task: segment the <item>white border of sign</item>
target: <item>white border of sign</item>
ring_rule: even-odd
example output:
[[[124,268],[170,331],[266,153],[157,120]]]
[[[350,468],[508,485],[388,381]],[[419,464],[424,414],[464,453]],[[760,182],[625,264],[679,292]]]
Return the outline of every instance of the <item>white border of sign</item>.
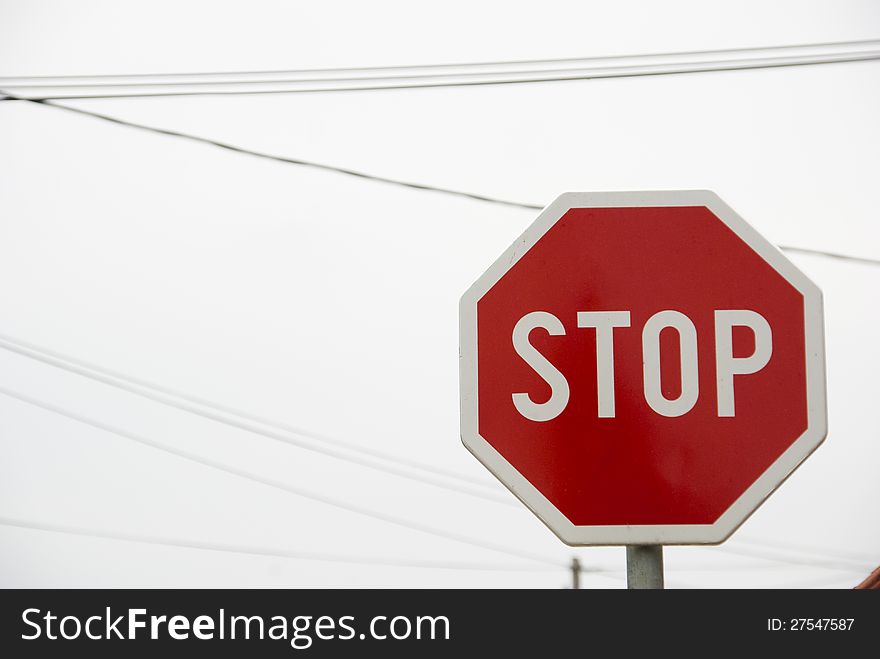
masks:
[[[717,544],[727,539],[763,502],[825,439],[827,427],[822,293],[813,283],[777,249],[711,191],[684,190],[678,191],[606,192],[565,192],[542,211],[538,217],[465,293],[460,302],[460,390],[461,436],[463,444],[482,463],[563,541],[570,545]],[[477,301],[571,208],[645,207],[706,206],[804,296],[807,404],[808,424],[806,431],[712,524],[689,525],[576,526],[479,434],[478,412]]]

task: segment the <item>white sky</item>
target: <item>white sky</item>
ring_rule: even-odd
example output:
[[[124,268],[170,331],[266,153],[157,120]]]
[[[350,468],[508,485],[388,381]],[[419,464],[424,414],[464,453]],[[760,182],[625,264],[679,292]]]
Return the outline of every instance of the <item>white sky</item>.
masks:
[[[31,104],[6,102],[0,113],[0,332],[305,428],[489,480],[458,439],[457,304],[461,293],[532,220],[534,213],[267,162]],[[499,87],[243,97],[94,100],[69,104],[283,155],[542,204],[566,190],[710,188],[774,242],[880,257],[875,195],[880,149],[880,62],[785,69]],[[352,3],[80,2],[0,1],[0,75],[119,73],[355,66],[565,57],[880,38],[880,5],[874,2]],[[322,552],[524,566],[524,561],[352,515],[209,470],[0,396],[0,515],[111,531]],[[724,547],[667,549],[669,587],[788,586],[850,587],[880,561],[877,388],[880,268],[794,254],[790,256],[825,293],[830,438]],[[586,587],[622,587],[624,552],[619,548],[573,550],[563,545],[531,514],[348,465],[188,415],[0,350],[0,385],[250,471],[456,532],[616,572],[584,577]],[[566,570],[503,572],[364,567],[168,548],[0,527],[0,586],[565,586]],[[740,554],[754,550],[789,559],[788,564]],[[848,561],[850,570],[830,569],[822,560]]]

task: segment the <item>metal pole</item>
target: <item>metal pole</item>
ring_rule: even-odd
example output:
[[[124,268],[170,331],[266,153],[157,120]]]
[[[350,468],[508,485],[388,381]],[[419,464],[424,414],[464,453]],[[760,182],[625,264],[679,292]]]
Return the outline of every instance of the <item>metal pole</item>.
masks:
[[[572,589],[580,589],[580,578],[581,568],[579,560],[577,557],[573,557],[570,569],[572,573]]]
[[[662,545],[628,545],[626,549],[627,567],[627,585],[629,589],[664,589]]]

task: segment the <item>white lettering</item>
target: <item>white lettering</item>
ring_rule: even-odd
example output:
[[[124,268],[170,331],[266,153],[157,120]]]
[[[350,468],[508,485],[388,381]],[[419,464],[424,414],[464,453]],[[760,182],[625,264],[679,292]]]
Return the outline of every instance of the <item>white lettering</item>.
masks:
[[[754,374],[766,366],[772,356],[772,332],[769,324],[765,318],[756,312],[749,310],[715,310],[715,321],[716,376],[718,413],[719,417],[735,417],[734,375],[743,375]],[[739,358],[733,356],[732,337],[734,326],[748,327],[754,333],[755,349],[751,356]]]
[[[111,639],[111,631],[116,634],[117,639],[123,639],[125,638],[116,626],[123,620],[123,616],[119,616],[111,623],[111,611],[110,607],[106,607],[106,638]],[[142,608],[141,611],[145,611]]]
[[[170,618],[167,624],[169,636],[177,640],[186,640],[189,636],[189,619],[182,615],[175,615]]]
[[[140,621],[137,616],[146,614],[146,610],[141,608],[137,609],[129,609],[129,624],[128,639],[136,639],[136,630],[139,628],[143,628],[147,625],[145,621]]]
[[[614,361],[614,354],[613,331],[614,327],[630,327],[630,311],[594,311],[594,312],[577,312],[577,322],[579,328],[596,328],[596,335],[598,418],[615,418]]]
[[[515,325],[512,337],[514,348],[519,356],[543,379],[551,386],[551,396],[545,403],[534,403],[527,393],[512,393],[513,403],[522,416],[532,421],[541,422],[552,420],[561,414],[569,401],[569,385],[562,373],[557,369],[539,352],[529,343],[529,336],[532,330],[538,328],[544,329],[552,336],[564,335],[566,330],[558,318],[548,312],[536,311],[525,315]]]
[[[653,315],[646,323],[642,333],[644,380],[644,390],[646,401],[655,412],[667,417],[678,417],[690,411],[696,403],[699,393],[697,342],[696,328],[688,317],[678,311],[664,310]],[[681,392],[678,398],[670,400],[662,394],[660,360],[660,332],[667,327],[676,329],[679,335]]]
[[[41,627],[36,623],[28,619],[28,615],[33,612],[39,614],[40,610],[33,608],[28,608],[22,612],[22,621],[36,630],[36,633],[29,636],[22,634],[21,638],[24,640],[33,640],[38,638],[41,634]]]
[[[193,623],[193,632],[196,637],[203,640],[208,640],[213,638],[214,626],[214,620],[208,616],[202,615],[196,618]]]

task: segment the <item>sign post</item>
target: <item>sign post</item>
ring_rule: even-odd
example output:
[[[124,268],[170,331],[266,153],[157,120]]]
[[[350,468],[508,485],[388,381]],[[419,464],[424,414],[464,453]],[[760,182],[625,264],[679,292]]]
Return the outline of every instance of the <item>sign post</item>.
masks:
[[[823,320],[821,292],[802,272],[718,197],[709,191],[566,193],[555,200],[462,296],[460,307],[461,434],[464,445],[563,541],[570,545],[626,545],[630,587],[662,587],[662,545],[722,543],[824,439],[826,432]]]
[[[662,589],[664,585],[662,545],[628,545],[626,549],[627,569],[627,585],[629,589]]]

